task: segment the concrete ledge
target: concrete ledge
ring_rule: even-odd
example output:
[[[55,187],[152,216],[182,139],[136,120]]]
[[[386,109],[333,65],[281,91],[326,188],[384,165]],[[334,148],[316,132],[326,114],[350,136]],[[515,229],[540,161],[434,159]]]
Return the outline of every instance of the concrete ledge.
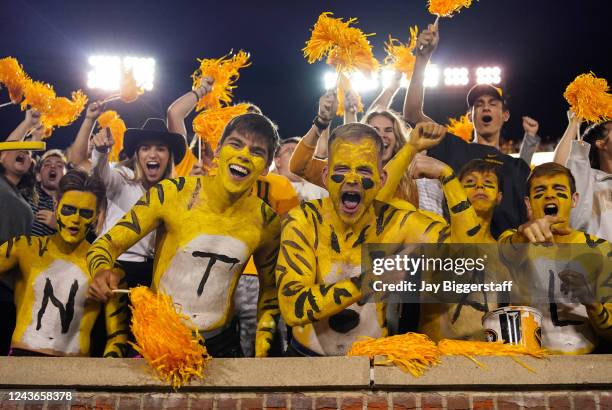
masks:
[[[373,366],[373,388],[403,388],[453,390],[488,389],[503,390],[508,389],[521,390],[525,388],[541,390],[555,389],[612,387],[612,355],[582,355],[578,356],[552,356],[548,359],[520,358],[521,362],[534,369],[534,374],[508,357],[476,357],[485,366],[484,370],[466,357],[443,357],[440,365],[432,367],[421,377],[417,378],[400,370],[393,366]]]
[[[202,390],[293,389],[335,389],[345,390],[370,388],[370,363],[367,357],[326,357],[319,358],[213,359],[206,370],[204,379],[192,381],[185,389]],[[0,388],[16,387],[61,387],[85,390],[97,389],[106,390],[166,390],[169,386],[157,379],[143,359],[58,358],[0,357]]]
[[[486,366],[484,370],[465,357],[444,357],[441,364],[430,369],[419,379],[392,366],[370,366],[370,361],[364,357],[233,359],[215,359],[210,363],[203,380],[196,380],[181,390],[204,392],[229,391],[328,391],[384,390],[493,391],[516,390],[572,390],[597,389],[612,390],[612,355],[587,355],[583,356],[555,356],[545,360],[522,358],[523,362],[537,372],[532,373],[508,357],[477,357]],[[0,357],[0,389],[31,388],[64,388],[82,391],[170,391],[169,386],[155,378],[143,359],[50,358]]]

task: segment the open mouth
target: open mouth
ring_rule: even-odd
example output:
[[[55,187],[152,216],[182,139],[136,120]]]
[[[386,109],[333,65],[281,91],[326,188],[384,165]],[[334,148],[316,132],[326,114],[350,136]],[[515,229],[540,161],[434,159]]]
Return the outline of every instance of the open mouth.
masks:
[[[79,228],[77,227],[69,227],[68,230],[73,236],[78,234],[79,232]]]
[[[242,178],[247,177],[250,173],[250,171],[246,168],[242,166],[235,164],[231,164],[229,167],[230,172],[234,177],[238,178]]]
[[[146,164],[147,169],[150,171],[156,171],[160,169],[160,163],[156,161],[148,161]]]
[[[356,210],[360,203],[361,199],[361,195],[357,192],[344,192],[341,196],[341,200],[344,210],[350,213]]]
[[[17,155],[15,159],[16,163],[23,164],[25,163],[26,159],[26,155],[21,153]]]
[[[558,212],[558,206],[555,204],[546,204],[544,207],[544,214],[547,215],[556,216]]]
[[[56,171],[50,171],[49,174],[49,178],[50,180],[54,180],[57,176],[57,175]]]
[[[490,123],[493,119],[491,115],[483,115],[482,118],[482,122],[486,124]]]

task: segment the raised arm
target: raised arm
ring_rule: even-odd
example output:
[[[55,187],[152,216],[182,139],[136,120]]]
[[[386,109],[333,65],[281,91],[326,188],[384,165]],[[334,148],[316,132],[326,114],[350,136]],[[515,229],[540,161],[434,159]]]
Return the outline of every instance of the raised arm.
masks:
[[[385,184],[376,197],[380,201],[387,202],[394,197],[395,193],[404,174],[412,162],[417,152],[420,152],[431,148],[439,143],[446,133],[446,128],[433,122],[421,123],[417,124],[410,133],[409,140],[394,156],[384,167],[387,173],[387,179]]]
[[[565,166],[567,162],[570,152],[572,143],[577,137],[578,132],[580,127],[581,121],[573,112],[568,110],[567,114],[568,118],[568,125],[562,137],[556,147],[554,153],[553,161],[558,164]]]
[[[187,137],[187,132],[185,124],[185,119],[194,109],[198,101],[212,90],[214,80],[210,77],[207,76],[202,78],[202,82],[200,87],[183,95],[174,101],[167,109],[167,122],[168,130],[171,132],[177,133]]]
[[[89,140],[97,119],[104,109],[104,107],[99,100],[89,105],[85,116],[77,134],[76,138],[66,151],[67,159],[73,166],[85,168],[89,170],[89,166],[82,166],[89,161]]]
[[[28,133],[37,128],[42,127],[40,120],[40,113],[34,109],[30,109],[26,111],[24,120],[10,133],[6,141],[22,141],[26,137]]]
[[[400,87],[402,73],[398,71],[394,71],[392,80],[388,86],[384,88],[378,96],[374,100],[371,104],[367,111],[368,112],[376,111],[380,111],[389,109],[393,101],[393,99]]]
[[[345,90],[344,101],[344,124],[358,122],[357,118],[358,104],[358,96],[356,92],[352,89]]]
[[[537,121],[524,115],[522,119],[523,121],[524,137],[521,143],[519,151],[519,157],[525,161],[529,166],[534,155],[541,140],[537,133],[538,133],[539,125]]]
[[[114,144],[114,141],[110,132],[108,129],[103,129],[94,135],[92,142],[94,148],[92,152],[92,167],[93,175],[99,178],[104,182],[106,189],[108,198],[112,198],[120,193],[126,183],[124,177],[115,169],[111,168],[109,161],[109,154]]]
[[[280,223],[279,218],[271,209],[266,208],[266,218],[270,218],[270,220],[264,234],[265,240],[262,245],[254,254],[254,261],[258,273],[260,286],[257,317],[258,319],[255,343],[255,357],[266,357],[271,346],[280,313],[278,302],[278,293],[276,288],[275,273],[275,269],[278,256],[280,239]]]
[[[325,93],[319,100],[319,110],[314,122],[306,134],[297,145],[295,149],[290,161],[290,171],[295,174],[318,186],[323,186],[323,182],[321,177],[323,169],[327,162],[313,158],[318,140],[320,136],[328,127],[335,115],[337,107],[337,97],[335,91],[332,90]]]
[[[421,32],[418,36],[415,51],[416,59],[414,69],[406,95],[403,110],[404,120],[412,124],[425,121],[429,122],[433,121],[423,113],[424,89],[425,70],[430,59],[439,42],[439,34],[438,27],[430,24],[427,29]]]
[[[89,296],[105,304],[112,296],[111,290],[118,288],[121,276],[114,271],[115,262],[119,256],[160,225],[163,221],[163,209],[161,201],[165,203],[168,209],[173,209],[172,204],[177,194],[177,186],[173,180],[164,180],[148,190],[130,210],[105,234],[96,240],[92,245],[87,255],[88,268],[91,275],[94,279],[89,289]]]
[[[281,313],[288,326],[300,326],[326,318],[342,311],[347,307],[361,299],[362,295],[360,288],[360,277],[341,280],[332,284],[316,284],[316,277],[317,261],[313,247],[316,239],[312,228],[308,225],[301,209],[295,209],[289,213],[287,220],[283,222],[280,251],[276,271],[276,281],[278,285],[278,296]]]

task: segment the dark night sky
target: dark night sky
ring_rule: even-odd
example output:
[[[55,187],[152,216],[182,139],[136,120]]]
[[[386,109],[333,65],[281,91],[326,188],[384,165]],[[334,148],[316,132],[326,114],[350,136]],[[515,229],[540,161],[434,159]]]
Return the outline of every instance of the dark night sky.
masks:
[[[148,116],[164,117],[166,106],[191,87],[190,75],[197,66],[196,58],[220,57],[230,50],[244,49],[252,53],[253,65],[242,72],[235,100],[251,100],[279,125],[282,136],[300,135],[307,130],[316,112],[317,98],[323,90],[322,73],[328,69],[324,63],[308,65],[302,55],[301,50],[319,13],[330,10],[338,17],[358,17],[360,29],[378,34],[370,39],[378,60],[384,59],[383,44],[389,33],[404,40],[411,25],[422,27],[434,20],[426,11],[426,0],[385,1],[201,1],[59,1],[3,0],[0,9],[3,23],[0,39],[0,56],[15,56],[33,78],[54,84],[59,96],[81,87],[92,98],[102,97],[86,87],[87,57],[94,54],[144,55],[156,58],[155,89],[130,105],[118,104],[114,106],[125,119],[129,128],[139,126]],[[565,87],[577,74],[590,70],[610,81],[610,0],[481,0],[451,19],[444,19],[440,24],[441,41],[432,61],[442,66],[501,65],[504,93],[510,97],[511,117],[504,136],[516,138],[522,135],[520,116],[527,114],[540,120],[542,135],[560,137],[566,125],[565,113],[567,106],[562,95]],[[464,112],[467,87],[455,90],[444,87],[426,93],[425,111],[441,122]],[[16,106],[0,110],[0,132],[7,135],[23,117]],[[71,126],[55,130],[50,146],[66,146],[76,133],[80,120]],[[362,96],[367,104],[375,94],[371,92]],[[8,100],[5,91],[0,91],[0,103]],[[401,109],[402,93],[393,107]]]

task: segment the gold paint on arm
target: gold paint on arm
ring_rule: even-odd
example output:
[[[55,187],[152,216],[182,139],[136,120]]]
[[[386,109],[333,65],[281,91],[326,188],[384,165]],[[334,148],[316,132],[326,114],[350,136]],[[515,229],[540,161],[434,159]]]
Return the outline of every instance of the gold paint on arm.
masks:
[[[129,331],[129,318],[128,313],[129,309],[128,302],[128,295],[124,294],[115,294],[104,307],[106,329],[107,339],[103,357],[124,357],[125,349],[128,347],[127,343]],[[119,285],[120,288],[127,289],[127,284],[124,272],[120,269],[114,269],[117,273],[121,274],[121,279]]]
[[[409,167],[417,152],[415,148],[407,142],[393,157],[385,166],[384,168],[387,173],[387,179],[384,186],[382,188],[378,193],[376,199],[386,203],[394,197],[401,180],[407,168]]]
[[[324,182],[322,179],[322,173],[324,168],[327,164],[326,160],[314,158],[315,147],[308,146],[303,139],[297,144],[290,160],[290,171],[295,174],[303,178],[309,182],[324,188]]]
[[[280,239],[280,222],[277,216],[268,226],[264,232],[265,241],[259,249],[254,253],[253,258],[258,274],[260,286],[260,293],[258,301],[257,317],[258,319],[255,343],[255,357],[266,357],[271,346],[277,324],[277,321],[280,311],[278,304],[278,293],[276,287],[274,272],[275,271]]]
[[[25,237],[21,236],[16,238],[11,238],[6,242],[0,245],[0,276],[17,266],[19,262],[20,250],[22,242],[25,241]]]

